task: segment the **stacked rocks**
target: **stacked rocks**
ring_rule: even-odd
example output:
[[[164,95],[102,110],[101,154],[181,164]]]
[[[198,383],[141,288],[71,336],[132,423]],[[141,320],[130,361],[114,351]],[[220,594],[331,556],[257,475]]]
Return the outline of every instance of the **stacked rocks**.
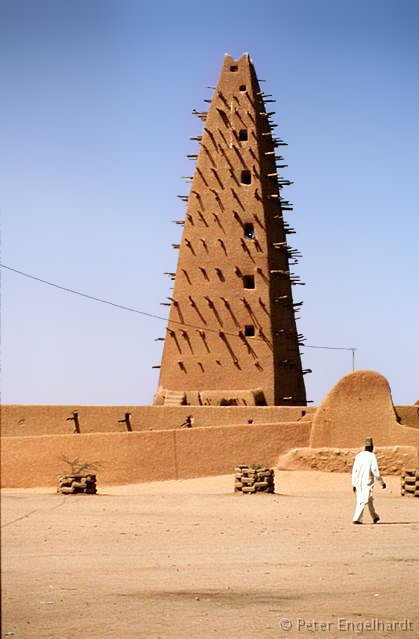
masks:
[[[235,477],[234,492],[239,492],[247,494],[260,493],[274,493],[275,489],[274,482],[274,470],[262,466],[256,465],[251,466],[240,464],[235,467]]]
[[[401,495],[405,496],[419,497],[419,467],[415,469],[406,469],[402,472],[401,477]]]
[[[96,494],[96,475],[92,474],[81,475],[79,474],[67,474],[59,477],[57,492],[64,494],[74,494],[79,493],[92,494]]]

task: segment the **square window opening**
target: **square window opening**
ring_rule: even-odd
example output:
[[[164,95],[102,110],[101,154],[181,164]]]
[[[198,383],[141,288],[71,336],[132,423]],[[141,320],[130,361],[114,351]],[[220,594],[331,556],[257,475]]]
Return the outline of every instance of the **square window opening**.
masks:
[[[241,129],[239,132],[239,136],[238,136],[240,141],[247,141],[248,139],[248,133],[246,129]]]
[[[245,289],[255,289],[255,279],[253,275],[246,275],[244,276],[243,277],[243,285]]]
[[[246,170],[243,170],[241,173],[241,183],[247,185],[251,184],[252,180],[252,177],[250,171]]]
[[[246,325],[244,328],[244,335],[247,337],[251,337],[255,336],[255,327],[252,325]]]
[[[245,92],[246,90],[246,86],[247,85],[244,84],[240,85],[239,89],[241,92]]]
[[[254,225],[251,223],[245,223],[244,226],[244,235],[246,239],[255,239],[255,234]]]
[[[237,72],[238,70],[238,66],[236,65],[231,65],[230,67],[230,71],[233,72]]]

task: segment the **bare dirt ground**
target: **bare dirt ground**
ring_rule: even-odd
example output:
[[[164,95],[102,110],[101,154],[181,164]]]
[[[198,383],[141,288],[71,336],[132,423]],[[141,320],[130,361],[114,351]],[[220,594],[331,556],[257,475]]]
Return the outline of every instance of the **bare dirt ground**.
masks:
[[[183,637],[257,638],[298,637],[415,637],[419,635],[418,587],[419,500],[399,496],[399,477],[387,477],[387,491],[376,486],[375,501],[383,522],[374,526],[365,512],[364,526],[351,525],[353,501],[349,475],[308,471],[283,471],[276,475],[276,495],[233,495],[233,476],[107,487],[99,487],[99,495],[61,496],[48,489],[2,490],[3,637],[22,639],[160,639]]]

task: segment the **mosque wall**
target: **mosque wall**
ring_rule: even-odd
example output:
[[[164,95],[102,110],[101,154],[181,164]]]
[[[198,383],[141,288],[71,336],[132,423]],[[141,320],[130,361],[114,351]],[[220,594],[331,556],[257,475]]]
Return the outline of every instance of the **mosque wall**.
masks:
[[[2,406],[2,486],[21,487],[55,485],[57,476],[66,469],[62,457],[90,462],[100,461],[99,480],[103,485],[195,477],[231,473],[237,463],[274,466],[284,454],[290,452],[287,463],[300,467],[347,471],[354,451],[362,448],[366,437],[372,437],[383,461],[386,472],[399,473],[403,466],[414,464],[419,448],[419,406],[393,406],[389,385],[384,377],[372,371],[357,371],[345,376],[331,389],[318,408],[281,406],[171,406],[113,407],[61,406]],[[80,434],[73,433],[74,421],[67,421],[74,411],[78,411]],[[125,413],[131,413],[130,422],[131,432],[127,432],[127,423],[123,421]]]
[[[90,463],[97,462],[101,465],[97,469],[98,485],[119,484],[187,478],[233,473],[235,464],[239,463],[273,465],[279,454],[287,451],[292,446],[308,446],[311,422],[298,421],[279,424],[251,424],[232,426],[216,426],[212,428],[195,428],[123,433],[95,433],[75,435],[43,435],[32,437],[2,437],[2,487],[23,487],[56,486],[58,475],[69,469],[62,458],[75,459]]]

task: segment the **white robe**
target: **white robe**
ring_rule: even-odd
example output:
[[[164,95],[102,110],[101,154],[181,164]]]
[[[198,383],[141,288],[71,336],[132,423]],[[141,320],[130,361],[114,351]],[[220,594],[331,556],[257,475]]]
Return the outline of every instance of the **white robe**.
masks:
[[[364,450],[356,455],[352,470],[352,484],[356,489],[356,505],[353,517],[353,521],[360,521],[362,517],[363,511],[367,504],[373,521],[379,518],[374,508],[373,497],[374,478],[384,484],[379,471],[376,457],[374,453]]]

